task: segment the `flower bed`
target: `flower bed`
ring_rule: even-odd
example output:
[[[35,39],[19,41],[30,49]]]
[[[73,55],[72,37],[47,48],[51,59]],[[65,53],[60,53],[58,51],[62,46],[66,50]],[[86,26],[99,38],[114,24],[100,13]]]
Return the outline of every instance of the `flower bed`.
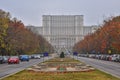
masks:
[[[66,72],[64,73],[69,72],[67,73],[72,72],[83,72],[92,71],[95,69],[90,66],[85,64],[84,64],[80,62],[77,62],[73,60],[69,59],[62,59],[62,60],[58,58],[58,59],[48,61],[37,65],[31,66],[33,67],[26,69],[30,71],[45,72]]]

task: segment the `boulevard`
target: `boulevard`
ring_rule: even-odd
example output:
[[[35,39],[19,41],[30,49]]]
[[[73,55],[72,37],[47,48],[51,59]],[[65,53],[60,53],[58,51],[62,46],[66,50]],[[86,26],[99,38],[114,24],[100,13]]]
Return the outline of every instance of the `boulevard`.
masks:
[[[78,59],[76,56],[76,60],[77,59],[80,61],[90,65],[96,68],[97,69],[98,69],[104,72],[112,75],[116,77],[120,78],[120,63],[116,62],[105,61],[101,60],[94,59],[82,57],[78,57]]]
[[[31,66],[42,62],[46,60],[50,59],[50,57],[44,57],[46,58],[36,59],[32,59],[28,62],[24,61],[26,62],[20,62],[20,64],[6,64],[8,63],[4,64],[0,64],[0,79],[8,76],[16,73],[25,69],[26,69],[26,68]]]

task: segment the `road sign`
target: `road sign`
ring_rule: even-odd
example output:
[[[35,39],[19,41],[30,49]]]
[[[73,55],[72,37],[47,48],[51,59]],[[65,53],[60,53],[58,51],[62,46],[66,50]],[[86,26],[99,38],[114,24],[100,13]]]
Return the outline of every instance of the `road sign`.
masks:
[[[73,52],[73,55],[76,56],[79,54],[77,52]]]
[[[45,57],[48,56],[48,52],[44,52],[43,54]]]

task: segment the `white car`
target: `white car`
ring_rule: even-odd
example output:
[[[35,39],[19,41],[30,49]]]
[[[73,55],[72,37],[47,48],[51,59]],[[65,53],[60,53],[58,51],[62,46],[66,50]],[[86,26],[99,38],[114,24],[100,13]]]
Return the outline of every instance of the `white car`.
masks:
[[[34,55],[34,59],[40,59],[41,58],[40,55]]]
[[[111,61],[116,61],[117,57],[118,56],[114,54],[114,55],[111,56]]]

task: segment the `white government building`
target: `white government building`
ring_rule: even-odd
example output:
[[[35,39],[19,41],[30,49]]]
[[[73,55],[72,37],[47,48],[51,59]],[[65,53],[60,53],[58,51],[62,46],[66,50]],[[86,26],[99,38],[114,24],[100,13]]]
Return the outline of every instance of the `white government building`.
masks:
[[[96,26],[84,26],[84,22],[83,24],[84,20],[83,20],[84,18],[83,17],[85,16],[81,15],[43,15],[42,18],[42,27],[27,26],[27,28],[31,29],[34,33],[41,34],[48,42],[52,44],[55,50],[55,51],[59,52],[64,51],[72,51],[72,46],[73,48],[74,44],[83,39],[85,35],[89,34],[93,32],[97,29],[99,28]]]

